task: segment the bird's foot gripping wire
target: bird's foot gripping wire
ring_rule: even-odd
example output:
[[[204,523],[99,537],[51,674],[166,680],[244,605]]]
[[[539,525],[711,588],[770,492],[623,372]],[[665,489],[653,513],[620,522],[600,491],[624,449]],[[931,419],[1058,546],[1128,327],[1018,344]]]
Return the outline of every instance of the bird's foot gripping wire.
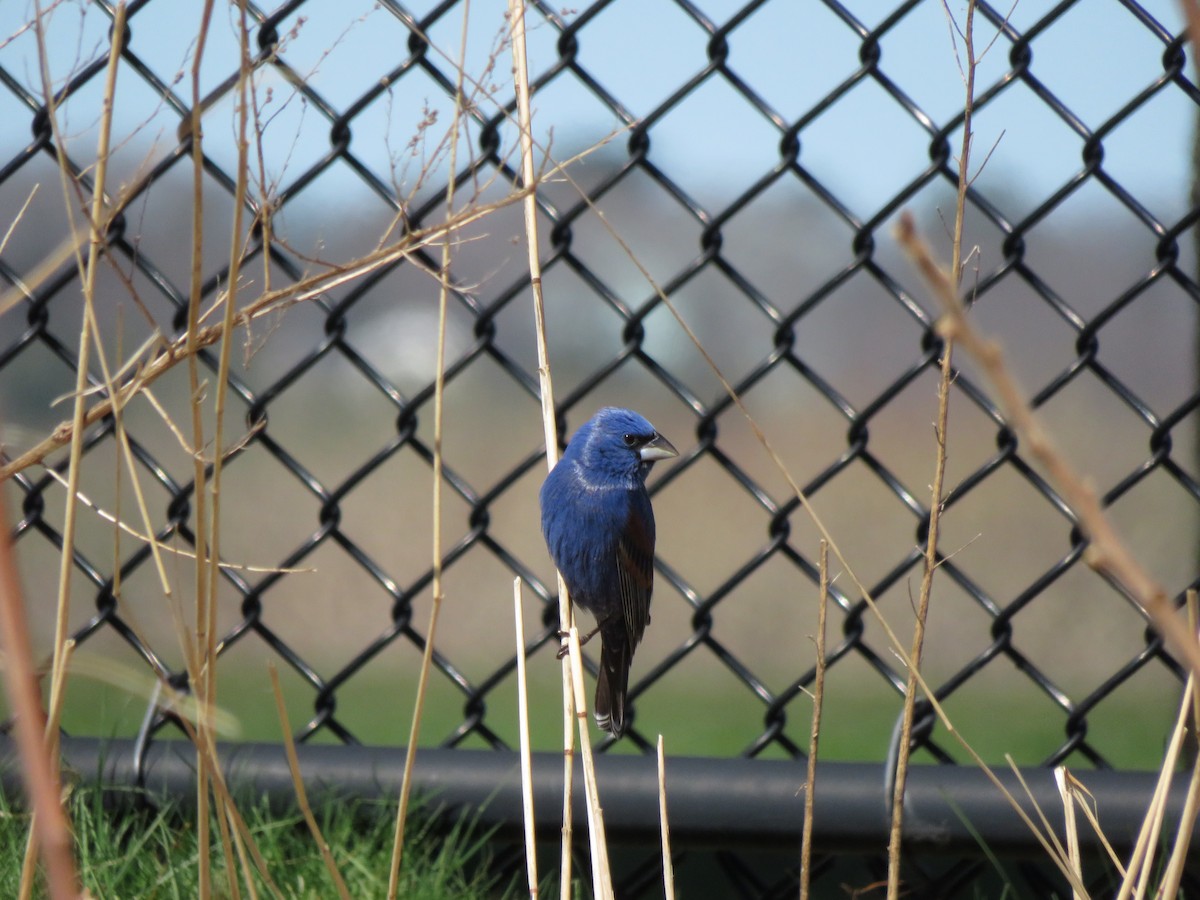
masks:
[[[569,632],[560,630],[557,635],[562,643],[555,657],[560,660],[564,658],[569,652],[569,643],[568,645]],[[599,632],[601,626],[597,625],[598,626],[578,640],[581,647]]]

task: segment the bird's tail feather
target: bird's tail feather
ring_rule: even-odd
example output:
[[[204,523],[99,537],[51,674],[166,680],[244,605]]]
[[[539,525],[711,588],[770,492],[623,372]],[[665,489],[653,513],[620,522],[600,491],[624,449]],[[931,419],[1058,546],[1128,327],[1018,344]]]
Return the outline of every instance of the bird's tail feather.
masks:
[[[625,731],[626,724],[625,711],[628,681],[631,661],[630,654],[623,638],[619,639],[606,638],[602,633],[602,646],[594,708],[594,715],[598,727],[616,737],[620,737]]]

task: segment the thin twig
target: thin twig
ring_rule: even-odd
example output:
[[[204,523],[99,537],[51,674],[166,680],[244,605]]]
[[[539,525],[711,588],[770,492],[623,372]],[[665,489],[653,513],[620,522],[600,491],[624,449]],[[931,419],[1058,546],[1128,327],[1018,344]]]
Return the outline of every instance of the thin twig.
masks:
[[[800,879],[800,899],[805,900],[809,897],[811,874],[811,852],[815,797],[816,769],[826,670],[826,622],[829,591],[828,544],[823,540],[819,547],[819,592],[818,621],[816,637],[816,669],[813,692],[813,707],[805,788],[804,816],[802,833]]]
[[[290,307],[322,296],[336,288],[363,278],[402,259],[422,268],[416,252],[444,239],[446,234],[472,225],[513,204],[525,201],[536,189],[537,181],[513,190],[494,202],[467,208],[451,220],[407,232],[395,242],[345,263],[329,265],[328,269],[277,289],[266,289],[234,315],[234,328],[248,328],[255,320],[277,314]],[[156,350],[153,356],[139,363],[135,358],[121,367],[121,371],[131,370],[135,373],[114,392],[110,391],[86,410],[82,424],[85,428],[112,414],[116,404],[125,404],[176,366],[187,362],[198,352],[219,342],[225,334],[221,321],[193,332],[191,328],[171,342],[156,333],[143,343],[143,351]],[[63,421],[34,446],[0,466],[0,483],[31,466],[42,462],[49,454],[72,441],[77,429],[73,420]],[[605,146],[615,133],[562,161],[547,161],[547,170],[538,175],[538,182],[565,172],[567,168]],[[59,268],[60,263],[46,267],[45,277],[35,280],[29,278],[0,296],[0,311],[9,303],[24,299],[39,283]],[[219,292],[211,308],[199,318],[204,321],[227,300],[227,291]],[[87,386],[72,391],[71,397],[89,396]],[[82,245],[86,238],[77,236],[67,255]],[[197,448],[187,446],[189,455],[198,455]]]
[[[35,183],[31,189],[27,197],[22,206],[10,223],[2,239],[0,239],[0,254],[3,253],[9,241],[23,219],[41,184]],[[0,315],[3,315],[4,310],[0,310]]]
[[[426,634],[406,754],[389,871],[388,900],[395,900],[398,893],[405,831],[414,767],[439,615],[444,598],[442,582],[442,550],[443,424],[445,377],[445,353],[447,313],[455,232],[448,227],[441,245],[441,254],[434,404],[432,527],[432,600],[428,630]],[[463,71],[465,64],[471,0],[465,0],[463,7],[455,104],[449,151],[449,172],[446,193],[446,223],[454,220],[459,126],[464,110]]]
[[[900,870],[904,800],[909,763],[911,735],[918,684],[917,675],[921,661],[934,574],[938,567],[937,550],[946,460],[947,432],[950,387],[952,380],[952,343],[947,341],[943,350],[938,391],[938,415],[935,427],[936,447],[935,471],[931,491],[931,501],[922,580],[918,599],[902,715],[892,798],[892,818],[889,839],[889,863],[888,900],[896,900],[900,892]]]
[[[288,716],[278,673],[274,662],[270,662],[268,668],[287,759],[296,797],[301,813],[322,857],[323,862],[333,881],[339,897],[343,900],[349,900],[350,894],[334,860],[328,843],[324,837],[312,811],[301,774],[293,736]]]
[[[213,468],[209,483],[210,497],[208,555],[207,561],[197,552],[197,566],[209,565],[204,584],[209,594],[203,600],[197,599],[197,654],[200,658],[200,683],[195,686],[199,703],[198,730],[204,736],[212,731],[211,713],[217,694],[217,657],[216,614],[220,581],[220,548],[221,498],[225,458],[224,452],[225,416],[233,342],[232,335],[241,264],[244,253],[244,217],[247,188],[249,111],[248,88],[253,70],[250,51],[250,32],[247,16],[246,0],[238,0],[239,22],[239,58],[237,118],[237,172],[235,184],[227,295],[224,307],[223,332],[225,336],[220,348],[214,407]],[[240,900],[234,855],[235,849],[229,829],[230,817],[223,798],[217,794],[217,819],[232,900]],[[198,456],[203,445],[197,442],[194,449]],[[198,517],[197,528],[205,527]],[[247,877],[247,884],[252,886],[252,879]]]
[[[1183,10],[1187,26],[1189,40],[1192,45],[1194,63],[1197,67],[1197,71],[1200,72],[1200,56],[1195,55],[1196,51],[1200,50],[1200,3],[1195,0],[1180,0],[1180,4]]]
[[[198,361],[200,312],[202,301],[202,283],[204,215],[203,190],[202,108],[201,67],[205,52],[214,5],[213,0],[203,0],[191,70],[192,106],[190,113],[190,135],[192,158],[192,233],[190,279],[186,330],[187,366],[192,418],[194,530],[196,553],[194,576],[196,658],[189,675],[194,690],[202,695],[204,688],[200,657],[203,653],[203,637],[207,629],[208,574],[207,559],[208,545],[207,471],[198,451],[204,446],[203,394]],[[209,734],[202,704],[195,726],[199,737],[197,745],[197,788],[198,887],[201,898],[211,897],[211,847],[209,801],[209,755],[204,752]]]
[[[193,551],[167,544],[150,535],[138,531],[118,516],[100,506],[82,491],[78,491],[75,496],[78,502],[94,512],[97,517],[110,524],[120,531],[143,543],[153,546],[157,552],[173,555],[184,559],[195,560],[196,555]],[[219,570],[240,571],[258,574],[310,574],[319,571],[314,567],[284,567],[262,566],[218,561]],[[64,487],[68,486],[68,480],[53,468],[46,468],[44,474]]]

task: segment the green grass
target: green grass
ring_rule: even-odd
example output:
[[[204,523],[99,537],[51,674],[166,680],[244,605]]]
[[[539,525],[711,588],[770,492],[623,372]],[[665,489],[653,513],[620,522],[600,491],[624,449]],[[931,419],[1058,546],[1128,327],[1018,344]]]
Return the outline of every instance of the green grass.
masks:
[[[85,788],[72,794],[67,805],[76,836],[76,854],[83,886],[97,898],[156,898],[184,900],[198,895],[198,845],[195,822],[174,808],[113,812],[105,809],[100,791]],[[515,891],[490,881],[484,864],[486,836],[464,822],[447,834],[433,831],[418,813],[410,822],[405,848],[400,896],[422,900],[469,900],[513,895]],[[394,822],[394,805],[357,803],[333,806],[317,812],[319,824],[352,897],[381,897],[386,895]],[[277,887],[286,898],[321,898],[338,896],[313,839],[299,814],[273,815],[261,807],[241,810]],[[17,897],[29,819],[0,795],[0,897]],[[211,870],[215,897],[231,897],[223,853],[213,844]],[[259,896],[271,896],[260,877],[254,875]],[[46,896],[41,883],[36,896]]]

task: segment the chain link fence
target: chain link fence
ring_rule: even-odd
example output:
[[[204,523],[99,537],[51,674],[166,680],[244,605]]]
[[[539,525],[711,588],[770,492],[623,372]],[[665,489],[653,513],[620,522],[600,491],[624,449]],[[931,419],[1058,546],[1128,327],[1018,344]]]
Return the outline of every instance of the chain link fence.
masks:
[[[938,3],[675,3],[599,3],[575,11],[530,4],[530,53],[539,157],[559,162],[538,194],[550,348],[562,439],[606,402],[638,408],[682,451],[650,478],[660,531],[653,623],[633,665],[631,731],[620,746],[647,752],[662,732],[669,754],[795,759],[807,749],[815,660],[817,532],[715,376],[647,279],[662,287],[761,426],[903,641],[910,630],[929,513],[938,353],[933,302],[889,234],[906,207],[947,256],[962,125],[963,9]],[[537,527],[536,492],[544,471],[531,311],[503,16],[457,4],[294,0],[273,10],[248,3],[254,87],[240,295],[249,299],[332,271],[445,219],[448,192],[457,210],[488,209],[456,231],[446,329],[444,593],[423,741],[451,748],[516,746],[511,579],[525,584],[536,742],[551,750],[558,735],[555,580]],[[1090,474],[1111,516],[1152,571],[1178,596],[1197,583],[1196,205],[1187,145],[1200,96],[1189,74],[1180,14],[1172,3],[1019,3],[1010,10],[979,3],[973,182],[968,193],[966,277],[978,322],[994,335],[1068,454]],[[429,615],[434,395],[441,251],[426,245],[255,320],[237,333],[226,426],[228,456],[222,485],[219,700],[249,740],[278,737],[263,661],[280,666],[299,741],[403,744]],[[1121,769],[1155,767],[1180,694],[1181,672],[1123,591],[1090,571],[1074,516],[1010,432],[973,363],[956,356],[948,444],[947,494],[926,652],[926,676],[969,741],[989,760]],[[107,195],[112,213],[95,291],[100,340],[88,372],[96,403],[107,383],[95,356],[143,365],[186,328],[195,191],[203,200],[199,285],[206,309],[228,285],[237,177],[238,13],[217,5],[198,84],[204,110],[203,171],[195,187],[189,123],[199,10],[163,0],[130,3],[118,71]],[[13,229],[0,250],[0,394],[7,464],[67,419],[78,359],[82,284],[70,237],[92,188],[112,8],[84,2],[50,4],[40,34],[32,10],[13,3],[0,13],[1,217]],[[186,363],[169,370],[121,413],[157,539],[168,547],[166,597],[148,545],[110,414],[86,430],[70,625],[78,665],[187,687],[177,625],[190,615],[194,503]],[[865,603],[842,576],[833,583],[823,757],[885,762],[901,705],[905,674]],[[37,648],[48,649],[63,533],[65,449],[7,479]],[[67,686],[66,731],[156,741],[181,735],[171,711],[84,674]],[[713,866],[744,897],[792,891],[794,865],[769,884],[747,857],[721,853]],[[964,756],[923,704],[918,708],[914,760],[953,764]],[[54,89],[64,165],[83,192],[63,191],[42,81],[39,42]],[[970,861],[910,874],[915,885],[964,883],[979,865]],[[212,347],[198,355],[211,394],[219,361]],[[461,54],[466,115],[453,124]],[[848,877],[833,856],[823,864],[830,885]]]

